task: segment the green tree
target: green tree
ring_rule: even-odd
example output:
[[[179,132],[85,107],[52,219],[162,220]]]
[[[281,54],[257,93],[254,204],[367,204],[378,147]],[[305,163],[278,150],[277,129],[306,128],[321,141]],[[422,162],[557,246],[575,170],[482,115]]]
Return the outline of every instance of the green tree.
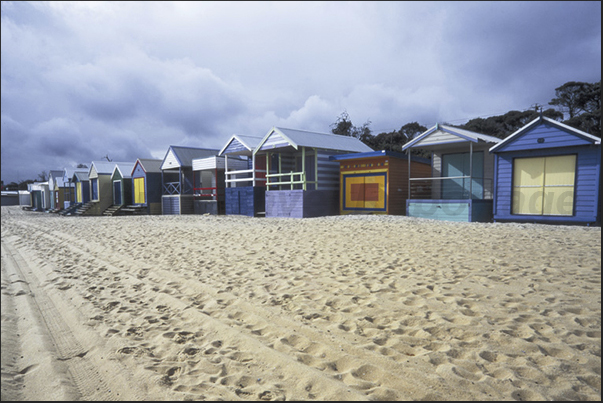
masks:
[[[373,137],[370,127],[371,122],[368,119],[361,127],[354,126],[346,110],[337,118],[337,121],[330,125],[331,131],[334,134],[342,135],[357,138],[370,147],[372,143]]]
[[[577,98],[577,108],[582,112],[563,122],[568,125],[596,136],[601,137],[601,93],[600,82],[589,84],[585,90],[581,92]]]
[[[347,111],[343,111],[339,117],[337,118],[336,122],[330,125],[332,133],[335,134],[347,136],[352,136],[353,125]]]
[[[554,106],[558,106],[563,113],[568,112],[570,121],[578,114],[584,111],[583,107],[584,105],[584,94],[589,91],[590,83],[570,81],[555,89],[556,97],[551,100],[549,104]]]
[[[536,118],[541,114],[538,110],[519,111],[513,110],[508,112],[503,115],[492,116],[487,118],[478,118],[472,119],[462,125],[456,127],[500,138],[506,138],[506,137]],[[563,114],[551,108],[542,112],[543,116],[556,120],[562,120]]]

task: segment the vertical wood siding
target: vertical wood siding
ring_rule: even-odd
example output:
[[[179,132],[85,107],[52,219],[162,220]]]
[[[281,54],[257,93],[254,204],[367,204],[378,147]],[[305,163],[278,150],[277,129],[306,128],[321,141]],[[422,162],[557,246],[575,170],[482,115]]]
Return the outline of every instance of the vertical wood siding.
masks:
[[[577,222],[592,223],[597,221],[600,207],[600,177],[601,147],[591,145],[584,147],[574,147],[568,148],[531,150],[503,153],[496,153],[497,164],[494,212],[494,220],[510,220],[519,221],[526,220],[532,222]],[[519,216],[511,213],[513,196],[512,190],[513,180],[513,160],[517,158],[559,155],[568,155],[577,154],[577,168],[575,186],[575,196],[574,203],[575,213],[573,217],[533,216]]]

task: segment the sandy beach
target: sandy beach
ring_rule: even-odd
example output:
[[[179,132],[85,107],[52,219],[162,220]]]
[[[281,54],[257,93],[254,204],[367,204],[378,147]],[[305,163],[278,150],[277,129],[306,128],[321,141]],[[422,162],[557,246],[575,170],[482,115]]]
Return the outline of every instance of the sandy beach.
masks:
[[[196,216],[64,217],[48,213],[26,212],[17,207],[2,207],[1,225],[2,307],[2,400],[595,400],[601,399],[601,228],[508,223],[456,223],[390,216],[340,216],[306,219],[251,218],[240,216]]]

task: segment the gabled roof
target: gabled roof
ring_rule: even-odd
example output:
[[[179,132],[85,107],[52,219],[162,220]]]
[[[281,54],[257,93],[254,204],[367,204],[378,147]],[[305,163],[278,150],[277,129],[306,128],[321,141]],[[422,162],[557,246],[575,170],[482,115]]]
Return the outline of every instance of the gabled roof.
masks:
[[[272,137],[276,137],[285,142],[290,146],[297,150],[300,146],[305,147],[312,147],[332,150],[352,152],[369,152],[373,150],[358,139],[353,137],[341,135],[324,133],[306,131],[302,130],[273,127],[257,146],[254,152],[255,153],[262,149],[267,150],[284,147],[270,146],[268,140]]]
[[[601,145],[601,139],[585,132],[549,118],[542,116],[540,116],[508,136],[500,142],[489,149],[491,153],[510,143],[525,133],[542,123],[546,123],[559,129],[577,136],[596,145]]]
[[[88,175],[89,175],[93,167],[94,167],[96,171],[99,175],[103,174],[112,175],[114,168],[116,164],[133,164],[128,162],[98,161],[92,161],[90,168],[88,170]]]
[[[88,181],[89,179],[88,171],[74,171],[73,175],[71,176],[72,180],[74,178],[80,181],[80,182],[84,181]]]
[[[63,174],[65,178],[72,178],[75,172],[83,172],[87,173],[88,172],[88,168],[64,168],[64,172]]]
[[[247,153],[252,153],[258,145],[263,139],[261,136],[243,135],[233,134],[225,145],[220,151],[218,155],[221,156],[230,145],[236,142],[240,143],[247,151]],[[240,151],[232,154],[240,154],[244,151]]]
[[[192,160],[194,159],[208,157],[216,155],[220,152],[218,149],[212,149],[176,146],[170,146],[162,163],[161,170],[182,167],[192,167]],[[173,160],[168,160],[169,156],[173,156]]]
[[[49,178],[51,175],[53,178],[62,177],[63,175],[63,170],[50,170],[49,174]]]
[[[465,142],[471,142],[476,143],[480,142],[491,143],[497,143],[501,141],[501,139],[491,136],[446,125],[437,124],[403,146],[402,150],[404,151],[409,148],[416,147],[443,146],[441,145]],[[429,144],[425,144],[426,140],[430,137],[437,134],[446,134],[447,138],[440,142]]]
[[[113,177],[114,175],[117,170],[120,174],[122,178],[131,178],[131,176],[135,163],[116,163],[111,176]]]
[[[133,173],[136,167],[136,165],[140,165],[145,173],[160,173],[161,171],[161,166],[163,162],[163,160],[157,159],[146,159],[138,158],[132,170],[132,174]]]

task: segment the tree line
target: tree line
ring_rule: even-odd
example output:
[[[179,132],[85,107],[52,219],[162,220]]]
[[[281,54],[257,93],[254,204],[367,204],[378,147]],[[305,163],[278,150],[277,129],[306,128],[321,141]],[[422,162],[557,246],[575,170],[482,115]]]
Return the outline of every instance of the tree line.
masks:
[[[512,110],[502,115],[472,119],[461,125],[443,124],[492,136],[503,139],[536,118],[541,114],[546,117],[596,136],[601,137],[601,93],[600,82],[592,83],[570,81],[555,89],[555,97],[548,104],[552,106],[546,110],[538,105],[531,109],[523,111]],[[415,122],[404,124],[400,129],[373,135],[370,129],[370,120],[359,126],[354,126],[349,115],[345,110],[330,127],[333,134],[349,136],[357,138],[375,150],[384,150],[400,152],[405,144],[416,136],[426,131],[427,127]],[[420,150],[412,150],[418,155],[425,156]],[[568,119],[564,120],[567,114]]]

